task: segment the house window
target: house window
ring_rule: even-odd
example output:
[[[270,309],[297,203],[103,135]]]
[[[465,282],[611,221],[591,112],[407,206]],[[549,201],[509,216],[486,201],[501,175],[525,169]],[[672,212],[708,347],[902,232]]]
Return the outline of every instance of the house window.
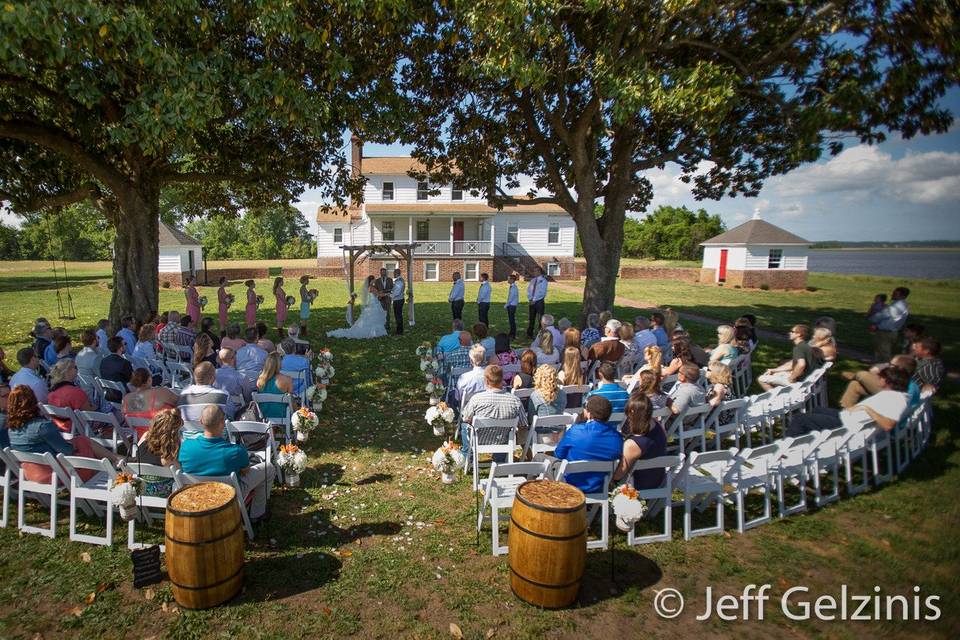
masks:
[[[428,182],[423,181],[417,183],[417,192],[416,199],[419,201],[423,201],[428,200],[428,196],[429,188]]]
[[[546,264],[546,275],[548,276],[559,277],[561,274],[561,270],[560,263],[555,262],[551,262]]]
[[[381,223],[382,239],[385,241],[395,241],[395,225],[393,221],[384,221]]]
[[[459,201],[463,200],[463,190],[456,187],[452,187],[451,194],[451,200],[455,201]]]
[[[394,201],[394,182],[384,182],[383,186],[382,195],[382,201]]]
[[[387,274],[392,277],[394,270],[397,269],[398,265],[397,261],[383,261],[382,264],[382,268],[387,270]]]
[[[439,277],[438,262],[424,262],[424,281],[438,281]]]
[[[560,226],[559,222],[550,222],[548,229],[548,244],[560,244]]]
[[[518,244],[518,223],[512,223],[508,225],[507,234],[507,243]]]
[[[343,242],[343,229],[338,227],[333,229],[333,243],[339,244]]]
[[[782,249],[769,249],[768,264],[768,269],[777,269],[781,267],[782,261]]]
[[[479,281],[479,262],[464,262],[464,271],[463,275],[465,281]]]
[[[418,220],[416,223],[416,241],[425,241],[429,240],[429,230],[430,224],[428,220]]]

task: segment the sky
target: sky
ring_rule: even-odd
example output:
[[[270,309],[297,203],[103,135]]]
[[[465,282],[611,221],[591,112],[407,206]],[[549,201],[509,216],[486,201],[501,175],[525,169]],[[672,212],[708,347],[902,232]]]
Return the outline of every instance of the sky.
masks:
[[[874,241],[960,240],[960,122],[955,122],[950,131],[942,135],[918,136],[906,141],[897,133],[879,145],[850,144],[837,156],[824,155],[818,162],[805,165],[787,174],[768,179],[757,198],[740,197],[698,201],[691,196],[688,186],[679,180],[679,166],[667,165],[663,170],[646,173],[654,187],[654,198],[649,212],[660,205],[683,206],[693,209],[704,208],[709,214],[719,214],[729,229],[750,219],[758,208],[762,218],[809,240]],[[365,156],[409,155],[408,146],[367,144],[364,149]],[[307,190],[296,204],[313,224],[319,200],[317,195]],[[960,121],[960,90],[954,89],[942,102]]]

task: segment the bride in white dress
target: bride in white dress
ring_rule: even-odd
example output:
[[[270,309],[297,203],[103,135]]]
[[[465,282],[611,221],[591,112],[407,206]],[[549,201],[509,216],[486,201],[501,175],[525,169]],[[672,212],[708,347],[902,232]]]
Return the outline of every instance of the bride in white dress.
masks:
[[[341,338],[362,339],[375,338],[388,335],[385,327],[386,313],[376,297],[377,292],[374,286],[374,276],[369,276],[360,292],[360,296],[363,307],[360,316],[351,327],[333,330],[326,333],[328,337]]]

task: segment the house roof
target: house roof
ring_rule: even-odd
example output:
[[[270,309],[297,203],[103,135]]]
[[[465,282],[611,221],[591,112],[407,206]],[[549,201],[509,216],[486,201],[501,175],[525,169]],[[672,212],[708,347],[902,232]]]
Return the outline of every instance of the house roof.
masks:
[[[361,160],[361,171],[363,175],[406,175],[408,171],[412,170],[417,171],[424,171],[425,167],[422,163],[409,156],[400,156],[368,157],[364,156]]]
[[[565,210],[558,205],[544,204],[505,206],[502,211],[483,203],[420,203],[414,204],[370,203],[365,205],[367,214],[440,215],[454,213],[492,216],[499,213],[520,214],[540,214],[545,213],[566,214]]]
[[[201,242],[190,236],[178,229],[161,221],[159,224],[159,247],[172,246],[202,246]]]
[[[317,208],[316,222],[347,222],[360,220],[362,216],[360,208],[351,206],[347,207],[331,208],[325,212],[322,206]]]
[[[723,245],[810,245],[810,242],[798,236],[761,219],[756,218],[700,243],[704,246]]]

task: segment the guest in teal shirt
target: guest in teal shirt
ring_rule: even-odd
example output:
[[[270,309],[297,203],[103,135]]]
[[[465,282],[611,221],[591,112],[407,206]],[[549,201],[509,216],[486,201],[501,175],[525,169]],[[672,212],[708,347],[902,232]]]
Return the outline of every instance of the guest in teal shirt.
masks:
[[[233,472],[238,472],[250,466],[250,460],[246,449],[241,444],[232,444],[222,436],[225,423],[223,411],[217,406],[212,405],[205,408],[201,416],[201,423],[205,429],[202,436],[184,440],[181,444],[178,456],[178,460],[184,473],[203,476],[226,476]]]

